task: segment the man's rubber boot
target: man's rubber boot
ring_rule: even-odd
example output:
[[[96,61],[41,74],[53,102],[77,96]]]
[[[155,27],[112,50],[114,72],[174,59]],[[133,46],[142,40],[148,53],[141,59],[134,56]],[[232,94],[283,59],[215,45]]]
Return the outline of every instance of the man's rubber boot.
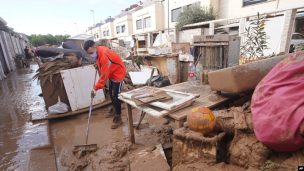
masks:
[[[115,129],[119,127],[121,124],[122,126],[122,121],[121,116],[115,116],[113,120],[113,122],[111,128],[111,129]]]
[[[112,106],[106,114],[105,113],[105,118],[109,118],[114,117],[114,115],[115,111],[113,107]]]

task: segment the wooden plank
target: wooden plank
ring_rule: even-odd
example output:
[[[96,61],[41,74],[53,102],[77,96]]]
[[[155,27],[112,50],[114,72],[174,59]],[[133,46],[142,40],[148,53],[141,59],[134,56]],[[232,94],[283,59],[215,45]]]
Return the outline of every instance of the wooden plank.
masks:
[[[180,92],[168,90],[165,91],[169,94],[169,95],[173,97],[173,100],[170,102],[164,101],[166,102],[154,102],[150,104],[153,106],[163,108],[163,109],[171,111],[179,108],[185,104],[199,97],[199,95],[197,94],[192,94]]]
[[[96,70],[94,66],[93,65],[89,65],[87,66],[79,67],[71,69],[60,71],[66,92],[69,100],[70,106],[72,111],[75,111],[81,109],[86,108],[90,105],[91,99],[91,92],[93,88],[94,84],[94,78]],[[93,105],[99,104],[105,100],[105,96],[103,91],[102,90],[98,91],[97,91],[96,95],[93,101]],[[98,73],[95,80],[99,79]]]
[[[128,122],[130,138],[131,143],[135,144],[135,138],[133,124],[133,120],[132,109],[130,104],[126,103],[127,108]]]
[[[193,40],[195,43],[200,42],[228,42],[229,40],[229,36],[228,34],[225,34],[221,35],[213,35],[199,36],[195,36],[194,35]]]
[[[161,101],[159,102],[164,102],[172,99],[173,97],[169,95],[164,91],[159,91],[161,92],[158,92],[154,94],[149,95],[146,97],[141,97],[137,98],[137,97],[132,98],[138,106],[148,104],[154,102]]]
[[[73,111],[61,114],[50,114],[44,118],[31,119],[32,122],[35,122],[47,120],[52,120],[57,119],[64,118],[72,116],[75,116],[89,111],[89,109],[87,108],[79,110],[76,111]],[[102,107],[104,107],[110,104],[111,104],[111,100],[106,100],[99,104],[93,106],[93,110],[96,110]]]
[[[181,51],[183,53],[190,53],[190,49],[191,47],[190,43],[172,43],[172,52],[175,53],[179,53]]]
[[[218,42],[216,43],[196,43],[192,45],[197,46],[201,46],[208,47],[223,46],[227,46],[230,44],[228,43],[222,42]]]
[[[157,57],[175,57],[179,55],[176,53],[171,53],[169,54],[165,54],[157,55],[143,54],[134,55],[133,57],[136,57],[134,58],[139,57],[154,57],[152,58]]]

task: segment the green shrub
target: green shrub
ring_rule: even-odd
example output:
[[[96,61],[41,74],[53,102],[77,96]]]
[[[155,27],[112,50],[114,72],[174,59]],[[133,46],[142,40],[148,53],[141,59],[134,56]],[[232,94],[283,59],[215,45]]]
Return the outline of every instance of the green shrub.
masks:
[[[182,31],[182,27],[188,24],[190,24],[207,21],[213,20],[215,19],[215,15],[213,13],[213,8],[203,8],[200,6],[191,6],[193,7],[186,8],[180,15],[177,21],[176,29],[180,31],[181,29]]]

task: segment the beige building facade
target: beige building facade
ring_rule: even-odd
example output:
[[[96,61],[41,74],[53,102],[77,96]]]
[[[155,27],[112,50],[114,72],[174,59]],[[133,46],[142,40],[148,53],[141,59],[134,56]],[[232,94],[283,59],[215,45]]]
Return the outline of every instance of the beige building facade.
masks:
[[[132,14],[129,13],[122,16],[117,17],[114,21],[113,23],[114,27],[114,37],[120,39],[118,38],[123,38],[129,36],[133,34],[133,27],[132,18]]]
[[[101,38],[104,39],[110,39],[114,38],[114,24],[113,22],[109,22],[104,24],[100,27]]]
[[[304,7],[304,0],[220,0],[219,9],[219,18],[225,19],[228,18],[236,18],[249,16],[257,14],[258,12],[262,14],[263,13],[268,13],[274,11],[286,10],[294,8],[303,7]]]
[[[164,30],[164,9],[162,3],[153,3],[151,4],[146,6],[132,13],[133,23],[133,34],[138,35],[136,34],[141,34],[151,32],[156,32]]]

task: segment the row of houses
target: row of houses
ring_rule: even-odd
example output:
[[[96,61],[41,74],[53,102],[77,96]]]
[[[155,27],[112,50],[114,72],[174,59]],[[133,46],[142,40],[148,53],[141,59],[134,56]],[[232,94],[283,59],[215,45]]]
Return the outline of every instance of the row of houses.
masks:
[[[304,7],[304,0],[146,0],[146,1],[135,4],[124,10],[114,18],[110,17],[103,23],[99,23],[87,30],[87,34],[93,34],[96,40],[104,38],[107,39],[124,39],[129,36],[157,34],[159,32],[169,32],[174,36],[176,36],[175,27],[179,15],[187,8],[194,6],[200,6],[203,8],[212,8],[216,16],[216,19],[228,19],[239,18],[254,15],[258,13],[267,13],[280,10],[285,10],[295,8]]]
[[[15,70],[16,68],[15,59],[18,54],[23,54],[25,46],[29,43],[29,41],[25,34],[14,32],[13,29],[8,27],[6,21],[0,17],[0,80],[7,77],[6,76],[7,74]]]

